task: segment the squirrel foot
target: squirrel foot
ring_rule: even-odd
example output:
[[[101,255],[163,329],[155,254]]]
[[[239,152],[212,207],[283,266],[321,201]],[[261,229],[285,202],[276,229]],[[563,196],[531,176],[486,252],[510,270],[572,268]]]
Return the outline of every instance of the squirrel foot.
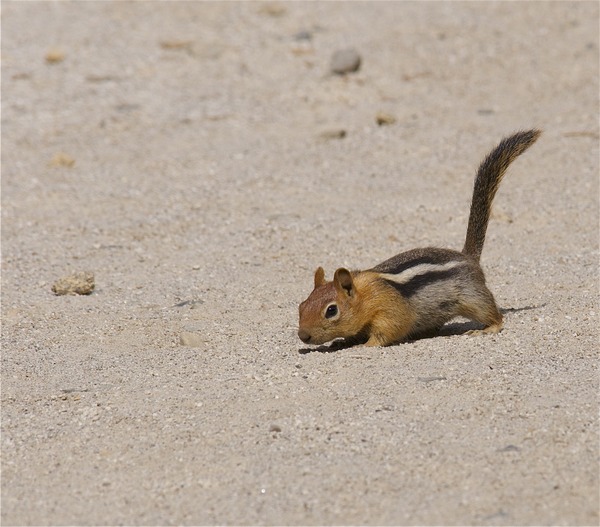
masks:
[[[499,324],[493,324],[482,329],[476,330],[471,330],[466,332],[466,334],[470,336],[486,334],[491,334],[498,333],[502,330],[503,324],[501,323],[497,323]]]

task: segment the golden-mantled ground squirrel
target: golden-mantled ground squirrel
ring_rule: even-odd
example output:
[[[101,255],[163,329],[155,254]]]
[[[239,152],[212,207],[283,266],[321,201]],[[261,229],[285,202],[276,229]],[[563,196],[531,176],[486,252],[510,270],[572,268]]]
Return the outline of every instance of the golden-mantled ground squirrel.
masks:
[[[462,252],[447,249],[431,248],[416,249],[401,253],[366,271],[352,271],[342,268],[336,270],[332,281],[326,281],[323,267],[315,271],[313,291],[299,307],[299,337],[304,343],[319,345],[338,338],[346,338],[349,344],[364,343],[368,346],[385,346],[439,330],[448,321],[457,316],[462,316],[485,325],[483,329],[470,333],[495,333],[501,331],[503,319],[492,294],[486,285],[483,271],[479,263],[491,210],[491,205],[500,183],[510,163],[536,141],[541,132],[536,129],[517,133],[504,139],[482,162],[476,176],[465,243]]]

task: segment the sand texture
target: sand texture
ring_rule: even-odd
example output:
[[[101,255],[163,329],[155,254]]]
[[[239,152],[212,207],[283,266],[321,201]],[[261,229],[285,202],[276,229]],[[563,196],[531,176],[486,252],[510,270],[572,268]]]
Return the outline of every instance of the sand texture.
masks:
[[[2,2],[2,525],[91,525],[294,524],[599,525],[598,347],[599,107],[598,2],[383,2],[379,3],[21,2]],[[314,269],[323,265],[329,279],[337,267],[367,268],[414,246],[463,247],[474,172],[484,155],[507,134],[536,126],[544,131],[538,142],[512,165],[497,195],[482,260],[488,283],[504,313],[505,329],[497,335],[467,336],[471,324],[459,319],[440,336],[384,348],[310,349],[297,338],[298,305],[312,289]],[[94,279],[84,293],[54,294],[52,285],[79,272]]]

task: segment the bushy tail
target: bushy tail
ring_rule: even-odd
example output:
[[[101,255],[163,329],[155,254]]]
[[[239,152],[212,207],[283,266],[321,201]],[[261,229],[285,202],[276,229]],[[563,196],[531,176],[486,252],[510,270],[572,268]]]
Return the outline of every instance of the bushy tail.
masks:
[[[534,143],[541,134],[541,130],[534,129],[527,131],[519,132],[502,140],[496,148],[484,159],[479,168],[476,176],[465,243],[462,252],[479,260],[483,247],[491,210],[492,203],[501,181],[510,163]]]

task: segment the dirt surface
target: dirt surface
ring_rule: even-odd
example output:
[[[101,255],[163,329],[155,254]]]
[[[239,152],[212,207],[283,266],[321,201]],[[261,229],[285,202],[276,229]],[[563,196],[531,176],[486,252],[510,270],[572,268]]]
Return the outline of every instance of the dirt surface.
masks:
[[[599,524],[598,336],[598,15],[598,2],[446,3],[300,3],[2,2],[2,524],[528,524]],[[497,196],[482,261],[490,287],[505,312],[505,330],[496,336],[468,337],[460,320],[443,336],[386,348],[354,348],[331,352],[309,350],[296,338],[297,306],[311,290],[314,268],[323,265],[329,278],[337,266],[365,269],[402,250],[425,246],[462,247],[473,177],[480,160],[504,135],[533,126],[545,130],[539,142],[513,164]],[[50,288],[57,279],[83,270],[95,274],[95,291],[89,296],[56,296]],[[360,70],[344,76],[329,74],[333,53],[352,48],[361,56]]]

